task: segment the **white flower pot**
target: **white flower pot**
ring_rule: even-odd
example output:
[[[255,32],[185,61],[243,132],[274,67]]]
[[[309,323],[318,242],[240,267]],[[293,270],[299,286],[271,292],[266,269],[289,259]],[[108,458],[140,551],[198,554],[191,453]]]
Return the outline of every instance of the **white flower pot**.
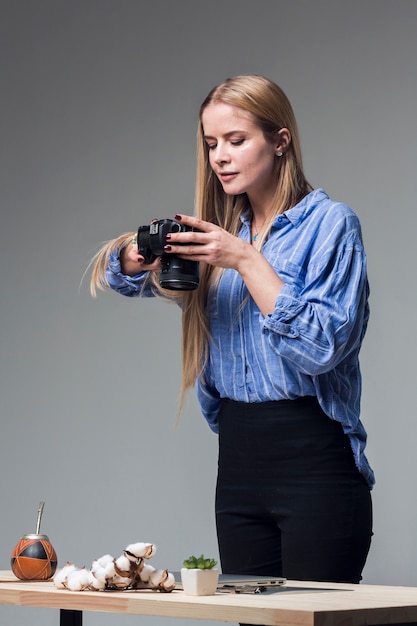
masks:
[[[205,570],[197,569],[193,569],[181,568],[181,579],[184,592],[188,595],[198,596],[205,595],[213,595],[215,592],[218,584],[219,574],[219,570],[214,568]]]

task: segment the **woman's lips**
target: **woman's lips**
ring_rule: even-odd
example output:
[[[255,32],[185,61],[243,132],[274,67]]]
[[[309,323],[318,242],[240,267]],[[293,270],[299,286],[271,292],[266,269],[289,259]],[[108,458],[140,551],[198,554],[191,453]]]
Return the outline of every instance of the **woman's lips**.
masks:
[[[227,182],[233,179],[237,176],[237,172],[220,172],[218,175],[223,182]]]

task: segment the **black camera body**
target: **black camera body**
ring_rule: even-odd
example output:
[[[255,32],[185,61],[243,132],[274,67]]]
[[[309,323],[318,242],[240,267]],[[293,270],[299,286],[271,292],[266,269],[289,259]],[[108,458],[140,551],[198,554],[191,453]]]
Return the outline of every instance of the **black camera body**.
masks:
[[[199,284],[199,263],[195,261],[181,259],[174,254],[164,254],[164,247],[166,244],[166,235],[172,233],[181,232],[194,231],[195,229],[170,219],[164,219],[153,222],[149,225],[140,226],[137,235],[137,241],[138,251],[144,258],[146,264],[152,263],[157,257],[161,257],[161,268],[159,278],[161,287],[170,290],[193,290],[197,288]]]

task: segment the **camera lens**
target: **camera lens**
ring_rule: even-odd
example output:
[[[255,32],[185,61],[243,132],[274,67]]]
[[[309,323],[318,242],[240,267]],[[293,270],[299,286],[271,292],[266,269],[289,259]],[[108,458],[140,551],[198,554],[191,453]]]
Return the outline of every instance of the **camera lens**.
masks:
[[[174,255],[163,255],[161,258],[161,269],[159,279],[161,287],[170,290],[193,290],[197,288],[199,284],[199,265],[197,262],[184,260],[179,258]]]

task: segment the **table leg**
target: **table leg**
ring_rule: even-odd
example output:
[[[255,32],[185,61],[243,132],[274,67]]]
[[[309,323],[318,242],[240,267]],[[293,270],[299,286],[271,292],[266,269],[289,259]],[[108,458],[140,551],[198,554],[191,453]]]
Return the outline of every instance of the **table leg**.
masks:
[[[82,611],[60,609],[60,626],[82,626]]]

